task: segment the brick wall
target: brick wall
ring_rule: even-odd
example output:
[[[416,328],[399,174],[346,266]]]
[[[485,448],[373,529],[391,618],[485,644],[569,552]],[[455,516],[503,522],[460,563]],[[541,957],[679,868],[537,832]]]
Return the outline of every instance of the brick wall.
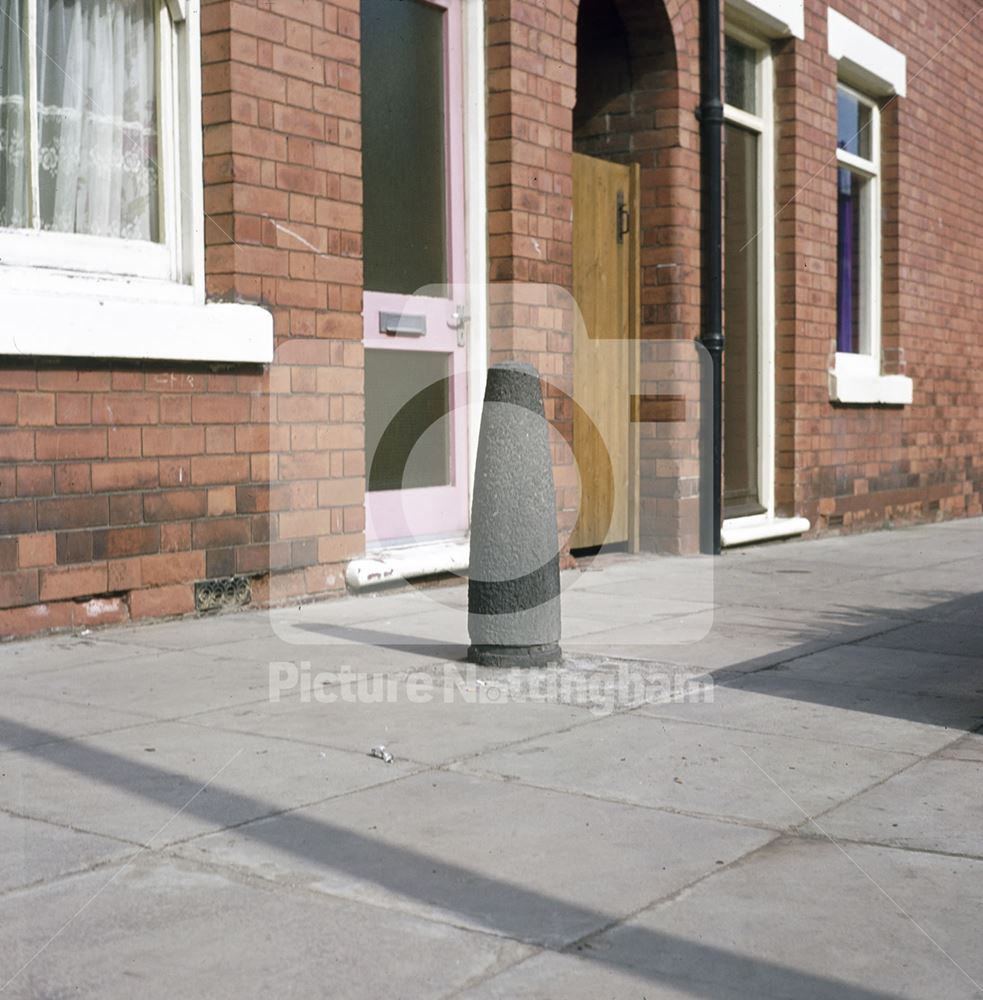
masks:
[[[44,361],[0,364],[0,636],[85,624],[189,612],[196,580],[242,573],[253,577],[255,601],[339,591],[344,560],[363,550],[364,484],[361,319],[361,173],[359,117],[359,22],[357,1],[285,0],[250,2],[218,0],[202,5],[202,58],[207,291],[210,298],[261,303],[274,315],[278,357],[273,367]]]
[[[278,362],[264,367],[24,360],[0,363],[0,635],[190,611],[195,580],[238,573],[252,576],[257,601],[338,592],[345,561],[363,549],[364,502],[358,0],[215,0],[202,7],[207,289],[212,298],[261,303],[274,313]],[[976,188],[983,143],[973,126],[971,101],[983,82],[983,35],[965,26],[976,12],[975,0],[958,0],[930,12],[881,0],[842,0],[836,8],[908,54],[909,95],[884,109],[884,343],[886,368],[912,376],[916,398],[910,407],[840,406],[829,402],[827,382],[835,331],[835,65],[826,52],[826,3],[806,0],[806,39],[776,42],[777,174],[777,480],[779,511],[809,515],[818,532],[981,512],[981,367],[976,363],[983,212]],[[699,336],[698,0],[665,0],[663,14],[633,0],[616,0],[634,46],[630,93],[615,88],[572,126],[577,86],[577,5],[575,0],[488,0],[489,259],[492,282],[491,360],[517,356],[534,362],[549,378],[546,413],[567,440],[571,432],[572,342],[566,292],[572,286],[572,149],[642,164],[642,394],[659,398],[693,382],[693,363],[666,349]],[[695,547],[694,455],[684,427],[653,420],[642,428],[642,536],[647,548],[688,551]],[[565,449],[556,447],[560,523],[569,528],[576,504],[576,474]]]
[[[877,0],[843,0],[835,8],[908,56],[908,96],[887,104],[882,114],[883,165],[883,339],[885,372],[903,372],[914,379],[914,403],[906,407],[840,406],[829,402],[826,374],[834,352],[836,296],[835,62],[827,53],[826,3],[806,0],[806,38],[777,46],[778,166],[778,233],[778,429],[779,501],[786,512],[801,512],[813,520],[817,533],[980,513],[983,487],[983,376],[976,361],[980,340],[977,318],[983,308],[978,263],[983,253],[983,211],[977,190],[983,142],[973,124],[971,100],[983,84],[983,35],[968,22],[978,13],[978,3],[960,0],[935,8]]]
[[[544,376],[544,406],[547,417],[565,441],[572,442],[572,316],[567,295],[572,286],[572,216],[571,115],[575,90],[576,3],[571,0],[489,0],[486,6],[488,153],[488,211],[490,299],[489,363],[515,358],[532,363]],[[573,528],[577,504],[577,481],[569,450],[558,443],[553,449],[559,524],[562,533]]]
[[[806,39],[774,42],[777,122],[776,231],[777,383],[776,490],[778,513],[807,515],[817,533],[981,512],[979,381],[973,363],[980,292],[974,264],[979,258],[978,144],[966,124],[983,46],[978,31],[963,30],[976,11],[971,0],[953,3],[937,18],[913,4],[852,0],[836,8],[908,55],[910,94],[883,110],[883,366],[886,373],[906,373],[915,380],[915,401],[908,407],[843,406],[829,402],[828,375],[834,349],[836,308],[835,63],[826,52],[826,2],[806,0]],[[626,28],[628,75],[606,49],[576,81],[593,92],[577,113],[572,149],[642,166],[642,394],[656,396],[692,386],[695,367],[667,361],[663,341],[695,339],[700,332],[698,80],[698,5],[696,0],[666,0],[664,10],[626,0],[611,3]],[[489,6],[490,250],[493,279],[569,281],[569,161],[572,94],[559,81],[571,58],[591,56],[589,43],[577,53],[574,4],[499,0]],[[663,551],[691,551],[695,546],[696,471],[694,453],[684,428],[648,423],[641,432],[642,544]],[[570,338],[525,336],[521,323],[503,311],[501,329],[492,331],[493,355],[515,353],[570,381]],[[556,469],[567,499],[574,495],[569,467]],[[567,435],[570,414],[554,409],[553,419]]]

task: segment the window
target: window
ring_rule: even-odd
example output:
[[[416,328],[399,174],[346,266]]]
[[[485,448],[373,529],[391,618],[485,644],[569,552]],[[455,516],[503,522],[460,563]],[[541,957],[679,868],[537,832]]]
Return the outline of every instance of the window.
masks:
[[[724,515],[726,519],[768,516],[773,512],[773,312],[774,254],[773,231],[772,63],[769,48],[754,36],[730,27],[725,41],[724,213],[724,320],[726,341],[724,383]]]
[[[868,355],[880,359],[880,279],[879,110],[876,104],[841,84],[837,92],[837,181],[838,203],[837,264],[837,352]]]
[[[903,54],[834,10],[828,9],[828,51],[837,61],[838,82],[837,91],[836,206],[837,214],[835,363],[829,373],[830,398],[841,403],[906,404],[913,400],[912,380],[906,376],[882,373],[881,268],[881,130],[879,101],[900,99],[906,92],[906,58]]]
[[[446,178],[444,37],[446,16],[444,7],[416,2],[394,4],[389,0],[365,0],[362,4],[362,72],[366,82],[362,92],[364,200],[364,285],[366,290],[410,295],[425,286],[448,282],[448,224]]]
[[[0,314],[0,354],[14,354],[265,362],[272,358],[272,318],[265,310],[238,304],[204,304],[204,271],[199,34],[199,0],[4,0],[0,15]]]
[[[4,262],[166,278],[178,277],[175,266],[180,236],[163,202],[175,194],[170,183],[177,152],[172,142],[164,142],[176,101],[172,83],[173,25],[168,6],[159,0],[14,0],[0,21],[0,49],[3,53],[0,102],[0,222]]]

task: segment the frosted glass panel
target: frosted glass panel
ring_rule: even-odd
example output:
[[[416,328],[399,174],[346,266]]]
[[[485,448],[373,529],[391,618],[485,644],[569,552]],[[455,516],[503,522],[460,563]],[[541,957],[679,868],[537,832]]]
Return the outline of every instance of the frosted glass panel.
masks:
[[[369,349],[365,351],[366,453],[369,491],[377,491],[449,485],[451,481],[450,426],[449,355],[444,353]]]
[[[445,110],[444,105],[444,13],[438,8],[411,0],[362,0],[362,121],[364,196],[364,282],[367,291],[411,294],[422,286],[446,282]]]

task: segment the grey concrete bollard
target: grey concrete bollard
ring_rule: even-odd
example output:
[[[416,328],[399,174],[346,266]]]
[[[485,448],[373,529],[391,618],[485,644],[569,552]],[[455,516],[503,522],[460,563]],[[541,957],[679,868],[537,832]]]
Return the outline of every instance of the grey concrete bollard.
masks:
[[[468,625],[471,642],[468,658],[472,663],[495,667],[538,666],[559,662],[561,626],[559,552],[552,460],[538,372],[532,366],[517,361],[493,365],[489,370],[480,427],[471,522]]]

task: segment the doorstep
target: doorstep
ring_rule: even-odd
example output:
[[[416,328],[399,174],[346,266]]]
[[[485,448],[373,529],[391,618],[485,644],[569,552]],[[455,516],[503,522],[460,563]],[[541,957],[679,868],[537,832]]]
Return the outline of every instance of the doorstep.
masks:
[[[456,573],[466,571],[469,565],[469,538],[456,538],[377,550],[351,561],[346,568],[346,583],[351,590],[356,591],[440,573]]]
[[[721,546],[726,547],[733,547],[756,542],[799,536],[810,529],[810,521],[803,517],[777,517],[766,515],[756,515],[747,517],[724,520],[721,531]]]

